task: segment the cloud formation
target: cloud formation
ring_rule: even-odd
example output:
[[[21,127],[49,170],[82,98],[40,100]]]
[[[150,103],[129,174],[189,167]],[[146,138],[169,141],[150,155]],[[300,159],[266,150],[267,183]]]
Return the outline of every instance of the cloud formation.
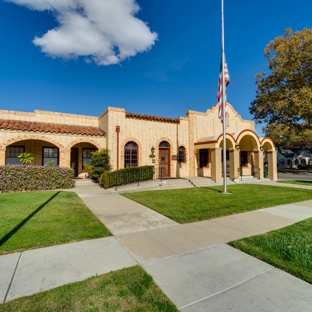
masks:
[[[50,30],[41,37],[35,37],[33,43],[41,48],[41,50],[52,57],[73,58],[81,56],[91,59],[98,65],[104,65],[117,64],[125,59],[150,49],[154,44],[157,39],[157,33],[151,31],[147,24],[134,16],[140,9],[135,0],[6,0],[16,4],[26,6],[31,9],[40,11],[49,10],[54,13],[60,26]]]

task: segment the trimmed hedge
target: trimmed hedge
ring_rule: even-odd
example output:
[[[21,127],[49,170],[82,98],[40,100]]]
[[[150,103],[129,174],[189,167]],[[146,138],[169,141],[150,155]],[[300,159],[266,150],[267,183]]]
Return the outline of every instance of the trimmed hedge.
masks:
[[[105,171],[102,175],[100,181],[100,185],[104,187],[105,189],[110,188],[116,186],[124,185],[147,180],[152,180],[154,175],[154,166],[143,166],[139,167],[131,167],[114,171],[108,172],[110,171]]]
[[[74,176],[74,170],[70,168],[66,168],[47,166],[18,165],[17,165],[7,165],[3,166],[0,166],[0,193],[23,191],[45,190],[60,189],[66,189],[74,187],[75,183]]]

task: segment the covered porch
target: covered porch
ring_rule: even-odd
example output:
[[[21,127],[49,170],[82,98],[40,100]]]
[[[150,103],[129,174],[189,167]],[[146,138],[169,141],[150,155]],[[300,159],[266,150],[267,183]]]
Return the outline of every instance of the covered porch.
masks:
[[[226,174],[231,180],[236,181],[240,179],[244,176],[250,176],[259,179],[264,179],[264,170],[263,153],[266,152],[268,156],[268,178],[271,180],[277,180],[277,175],[276,154],[274,144],[270,138],[259,138],[255,132],[251,130],[244,130],[234,134],[226,133]],[[195,150],[195,165],[197,169],[195,174],[200,177],[208,177],[215,181],[220,181],[223,177],[223,135],[221,134],[214,137],[209,137],[203,138],[194,144]]]

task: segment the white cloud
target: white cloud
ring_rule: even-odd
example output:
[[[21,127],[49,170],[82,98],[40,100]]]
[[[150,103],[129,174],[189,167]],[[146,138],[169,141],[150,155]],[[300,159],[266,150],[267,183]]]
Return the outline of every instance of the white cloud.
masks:
[[[41,50],[52,57],[73,58],[81,56],[92,59],[97,65],[105,65],[116,64],[127,58],[150,49],[157,39],[157,34],[151,31],[147,24],[134,16],[139,11],[139,7],[135,0],[6,0],[17,4],[26,6],[31,9],[40,11],[49,10],[54,13],[59,24],[58,27],[50,30],[41,37],[35,37],[33,43],[41,48]]]

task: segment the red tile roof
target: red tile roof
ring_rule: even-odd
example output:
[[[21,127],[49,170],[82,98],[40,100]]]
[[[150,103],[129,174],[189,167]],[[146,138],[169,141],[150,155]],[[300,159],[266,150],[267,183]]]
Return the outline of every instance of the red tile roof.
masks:
[[[143,119],[147,120],[158,121],[166,122],[179,123],[179,119],[171,118],[162,117],[158,116],[153,116],[141,114],[137,114],[131,113],[126,112],[126,117],[131,118]]]
[[[103,132],[99,128],[95,127],[86,126],[70,125],[60,124],[48,123],[38,122],[34,122],[15,120],[8,120],[0,119],[0,129],[9,130],[25,131],[36,132],[52,133],[71,134],[81,135],[98,136],[104,136]]]

